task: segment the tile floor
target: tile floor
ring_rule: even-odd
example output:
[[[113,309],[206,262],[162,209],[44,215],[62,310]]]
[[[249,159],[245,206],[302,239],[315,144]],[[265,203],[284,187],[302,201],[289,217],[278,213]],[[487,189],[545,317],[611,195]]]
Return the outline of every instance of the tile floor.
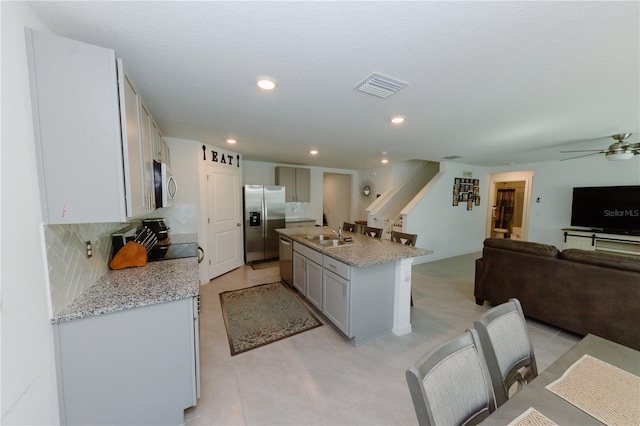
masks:
[[[429,350],[444,341],[461,333],[490,306],[476,306],[473,294],[474,260],[481,255],[477,253],[414,266],[412,270],[412,281],[414,305],[411,312],[412,333],[404,336],[389,334],[355,348],[322,316],[318,315],[325,325],[283,340],[231,357],[218,296],[220,292],[280,280],[278,267],[257,270],[244,266],[213,280],[201,288],[200,346],[201,362],[201,397],[198,404],[185,412],[185,420],[188,426],[203,425],[416,425],[417,421],[404,376],[405,370]],[[579,337],[533,321],[527,321],[536,354],[539,372],[543,370],[577,342]]]

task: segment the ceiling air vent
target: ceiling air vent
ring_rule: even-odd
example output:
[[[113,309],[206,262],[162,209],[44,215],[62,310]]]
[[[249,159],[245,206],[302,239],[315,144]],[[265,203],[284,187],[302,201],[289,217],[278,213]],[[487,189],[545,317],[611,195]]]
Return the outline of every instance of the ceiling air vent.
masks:
[[[357,84],[354,88],[362,92],[366,93],[385,99],[407,86],[408,83],[377,73],[373,73]]]
[[[462,156],[456,155],[450,155],[452,156],[447,156],[443,157],[443,159],[450,160],[452,160],[462,158]]]

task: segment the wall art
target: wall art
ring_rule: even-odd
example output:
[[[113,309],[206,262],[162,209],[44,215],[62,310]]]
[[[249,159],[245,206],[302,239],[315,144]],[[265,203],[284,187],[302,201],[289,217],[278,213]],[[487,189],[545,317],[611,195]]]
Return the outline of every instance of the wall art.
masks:
[[[466,205],[467,210],[472,210],[474,205],[476,206],[480,206],[480,194],[479,179],[455,177],[454,181],[453,190],[453,200],[452,205],[457,206],[461,204]]]

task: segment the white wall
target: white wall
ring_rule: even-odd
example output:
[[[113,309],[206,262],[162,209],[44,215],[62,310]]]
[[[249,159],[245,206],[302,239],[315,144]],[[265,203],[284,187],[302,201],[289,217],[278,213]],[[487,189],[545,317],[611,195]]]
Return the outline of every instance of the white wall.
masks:
[[[640,155],[629,160],[616,162],[606,160],[603,155],[596,156],[566,161],[555,161],[529,164],[511,168],[501,168],[492,170],[492,172],[502,172],[514,170],[533,170],[534,174],[529,231],[528,240],[554,245],[561,250],[563,242],[561,229],[570,226],[570,218],[572,199],[572,188],[583,186],[636,185],[640,185]]]
[[[424,161],[420,160],[412,160],[398,163],[391,163],[374,168],[359,171],[356,186],[359,190],[363,182],[372,182],[375,188],[373,195],[363,200],[358,193],[354,193],[358,196],[357,209],[354,213],[355,220],[367,220],[367,209],[372,202],[376,200],[377,195],[381,195],[391,191],[399,186],[415,173],[418,169],[424,165]]]
[[[351,190],[353,177],[349,175],[332,173],[324,173],[323,188],[323,208],[327,221],[329,227],[336,228],[341,227],[344,222],[351,222],[351,203],[346,201],[352,200],[352,194]]]
[[[388,164],[376,168],[360,170],[357,176],[357,181],[355,184],[357,191],[353,193],[356,204],[356,209],[352,214],[355,220],[367,220],[367,209],[371,203],[375,201],[378,195],[381,195],[388,191],[390,191],[394,188],[393,173],[393,169],[398,167],[402,168],[404,163],[397,163],[392,165]],[[371,187],[372,192],[370,196],[365,198],[360,195],[360,191],[365,183]]]
[[[443,162],[440,166],[440,171],[427,186],[427,194],[415,206],[411,211],[406,221],[405,226],[408,233],[418,234],[416,246],[433,250],[433,254],[417,258],[414,263],[421,263],[480,251],[484,240],[485,230],[488,173],[486,168],[455,163]],[[481,206],[473,206],[472,210],[467,210],[466,203],[461,203],[457,206],[452,206],[454,178],[459,177],[464,177],[463,171],[472,171],[474,179],[480,179]]]
[[[41,227],[41,212],[37,174],[24,31],[24,25],[42,31],[49,31],[24,2],[1,2],[2,125],[1,144],[1,194],[2,198],[1,217],[1,276],[2,342],[1,379],[2,395],[1,402],[2,424],[59,424],[53,347],[52,328],[49,322],[50,306],[46,277],[46,266]]]
[[[485,237],[486,220],[488,212],[488,182],[490,174],[526,170],[532,170],[534,174],[528,240],[553,245],[562,250],[563,239],[561,229],[570,226],[570,217],[572,198],[572,188],[578,186],[640,185],[640,158],[636,157],[628,161],[614,162],[606,160],[603,155],[568,161],[554,161],[528,164],[508,167],[484,168],[454,163],[443,163],[438,178],[430,183],[428,195],[417,203],[407,222],[407,232],[418,234],[418,246],[434,250],[434,254],[417,259],[415,263],[435,260],[480,251]],[[468,212],[463,205],[455,207],[451,205],[453,178],[462,176],[462,171],[472,171],[474,178],[480,179],[481,195],[481,205]]]

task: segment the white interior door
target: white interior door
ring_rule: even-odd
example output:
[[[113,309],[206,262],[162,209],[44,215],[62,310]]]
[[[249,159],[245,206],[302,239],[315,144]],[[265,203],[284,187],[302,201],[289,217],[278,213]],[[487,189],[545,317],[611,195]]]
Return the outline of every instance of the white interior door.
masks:
[[[243,265],[242,226],[242,220],[240,174],[240,169],[236,167],[230,167],[226,165],[217,165],[215,163],[206,165],[207,222],[208,278],[212,279]]]

